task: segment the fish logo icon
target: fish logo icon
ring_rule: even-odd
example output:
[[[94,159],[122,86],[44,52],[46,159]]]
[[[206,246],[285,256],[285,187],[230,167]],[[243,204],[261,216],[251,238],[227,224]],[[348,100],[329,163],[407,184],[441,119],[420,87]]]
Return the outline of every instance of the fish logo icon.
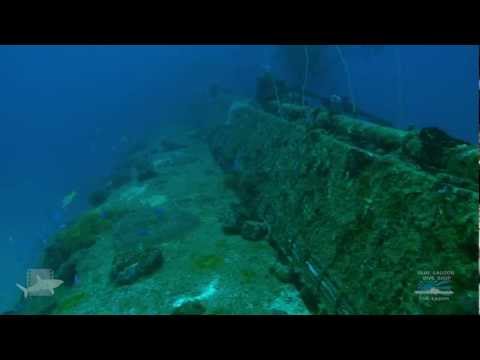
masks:
[[[59,279],[54,279],[53,276],[44,276],[43,279],[37,271],[37,273],[33,272],[31,277],[34,278],[29,282],[27,278],[27,283],[26,287],[23,286],[17,283],[16,285],[23,293],[25,298],[37,296],[53,296],[55,293],[55,289],[61,286],[65,282]]]

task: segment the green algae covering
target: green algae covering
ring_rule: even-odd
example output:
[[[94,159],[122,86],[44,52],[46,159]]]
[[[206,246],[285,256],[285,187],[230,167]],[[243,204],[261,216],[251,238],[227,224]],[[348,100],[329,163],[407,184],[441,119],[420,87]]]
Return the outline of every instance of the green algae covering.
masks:
[[[262,108],[248,100],[223,99],[208,111],[211,127],[199,133],[176,134],[166,142],[160,138],[154,140],[136,155],[137,161],[127,166],[153,166],[155,173],[148,179],[122,179],[120,186],[107,185],[108,196],[56,234],[47,245],[39,266],[51,268],[64,283],[51,297],[20,299],[20,314],[186,314],[199,315],[234,314],[297,315],[320,314],[478,314],[478,152],[476,147],[452,138],[439,129],[430,128],[407,131],[396,129],[385,122],[375,123],[325,109],[273,102]]]
[[[478,314],[478,152],[476,147],[450,137],[438,129],[430,128],[417,131],[404,131],[359,120],[352,116],[338,115],[305,107],[301,113],[287,104],[275,107],[268,113],[253,105],[243,102],[232,105],[225,124],[216,127],[208,139],[211,151],[217,162],[228,174],[229,180],[250,220],[265,222],[269,228],[268,241],[293,275],[292,279],[312,313],[347,314]]]

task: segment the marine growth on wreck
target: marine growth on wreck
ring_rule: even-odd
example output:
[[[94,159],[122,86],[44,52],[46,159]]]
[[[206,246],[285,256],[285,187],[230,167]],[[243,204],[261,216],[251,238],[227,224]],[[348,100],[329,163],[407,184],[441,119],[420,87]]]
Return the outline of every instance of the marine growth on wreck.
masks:
[[[273,48],[278,67],[236,69],[254,90],[248,93],[223,84],[202,82],[206,98],[182,104],[182,115],[131,141],[125,136],[117,146],[126,145],[114,167],[86,194],[72,186],[58,206],[57,220],[80,200],[87,207],[59,226],[45,240],[36,260],[28,265],[34,275],[16,286],[32,289],[29,296],[20,295],[6,315],[40,314],[61,315],[107,314],[128,315],[385,315],[478,314],[479,264],[478,146],[449,132],[441,126],[403,126],[363,104],[361,94],[354,88],[355,62],[384,52],[384,48],[333,46],[281,46]],[[50,296],[34,296],[38,269],[51,269],[53,278],[61,280]],[[315,88],[315,79],[328,79],[327,73],[338,73],[344,94]]]

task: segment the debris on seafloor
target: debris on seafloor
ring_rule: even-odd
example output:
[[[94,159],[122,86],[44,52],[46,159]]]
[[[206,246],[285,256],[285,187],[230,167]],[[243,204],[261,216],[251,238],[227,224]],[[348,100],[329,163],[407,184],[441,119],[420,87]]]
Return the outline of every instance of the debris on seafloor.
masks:
[[[160,268],[163,263],[163,256],[161,250],[158,248],[152,246],[148,248],[136,249],[135,248],[117,252],[114,258],[110,277],[113,283],[117,285],[128,285],[134,283],[140,278],[149,275]]]
[[[179,308],[186,303],[199,301],[199,302],[207,300],[214,296],[218,292],[218,287],[219,279],[215,278],[206,286],[202,289],[201,293],[195,296],[188,295],[182,296],[175,300],[172,306],[175,308]]]

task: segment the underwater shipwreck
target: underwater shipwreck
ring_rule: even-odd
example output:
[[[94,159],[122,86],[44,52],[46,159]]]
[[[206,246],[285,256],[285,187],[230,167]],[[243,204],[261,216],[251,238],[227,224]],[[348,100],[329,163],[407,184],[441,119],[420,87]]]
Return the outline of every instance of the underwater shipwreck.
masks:
[[[259,80],[256,98],[250,99],[215,90],[215,101],[196,110],[204,119],[202,128],[177,133],[166,139],[154,140],[134,150],[103,188],[91,195],[92,209],[51,239],[40,266],[53,269],[57,277],[65,281],[54,297],[23,299],[19,314],[327,314],[333,315],[382,314],[414,315],[431,314],[478,314],[478,150],[476,146],[453,138],[438,128],[400,130],[366,115],[350,104],[341,104],[338,99],[327,99],[319,105],[308,105],[305,94],[280,91],[265,78]],[[440,291],[447,281],[445,295],[435,297],[435,290]],[[425,285],[425,274],[431,276],[429,285]]]

